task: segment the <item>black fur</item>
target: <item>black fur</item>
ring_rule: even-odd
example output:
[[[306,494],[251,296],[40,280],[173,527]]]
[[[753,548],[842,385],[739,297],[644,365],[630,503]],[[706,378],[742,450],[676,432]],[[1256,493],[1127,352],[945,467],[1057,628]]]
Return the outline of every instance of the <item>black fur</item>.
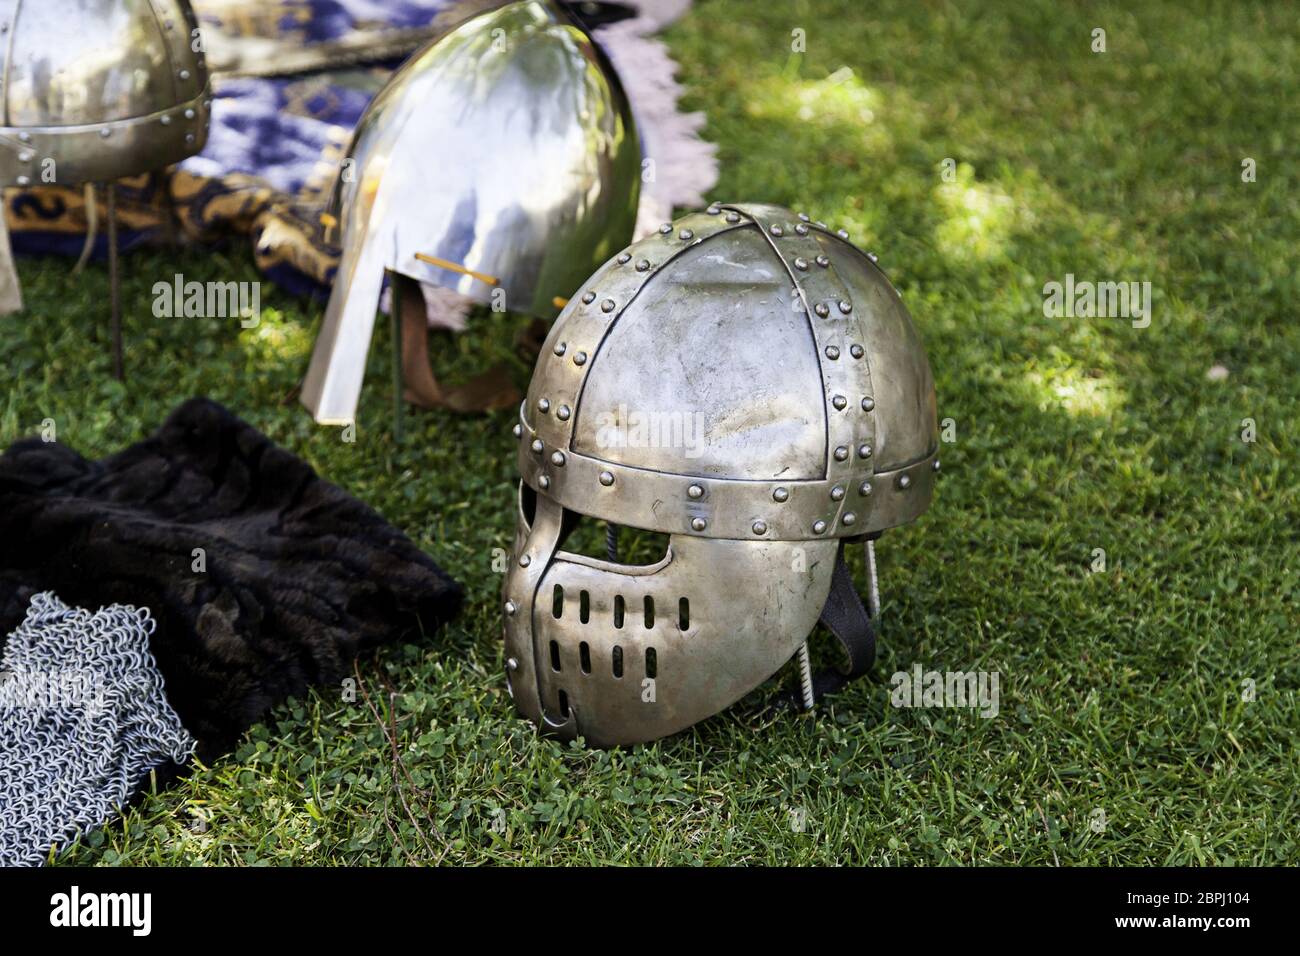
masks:
[[[206,761],[224,752],[276,702],[313,684],[340,685],[355,657],[381,644],[428,635],[458,611],[463,591],[430,558],[368,506],[318,477],[314,470],[214,402],[195,398],[180,406],[153,436],[101,461],[88,461],[66,446],[34,438],[17,441],[0,458],[0,642],[23,619],[31,594],[51,588],[67,603],[93,609],[115,602],[148,607],[158,623],[151,646],[165,680],[168,697],[184,724],[200,741],[199,756]],[[192,571],[196,547],[206,551],[206,572]]]

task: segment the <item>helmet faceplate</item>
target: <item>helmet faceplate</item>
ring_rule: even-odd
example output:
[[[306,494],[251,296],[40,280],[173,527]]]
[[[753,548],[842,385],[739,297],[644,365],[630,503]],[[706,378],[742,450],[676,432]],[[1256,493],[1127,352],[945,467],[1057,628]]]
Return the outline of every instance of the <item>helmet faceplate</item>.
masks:
[[[826,604],[840,538],[859,537],[912,520],[929,506],[938,446],[933,382],[924,351],[904,306],[874,261],[823,226],[774,206],[714,206],[631,246],[596,272],[559,317],[543,350],[516,428],[523,483],[514,561],[504,586],[507,669],[519,711],[551,729],[601,745],[638,742],[670,734],[730,705],[774,673],[804,641]],[[671,535],[667,554],[654,566],[627,566],[560,551],[566,512]]]

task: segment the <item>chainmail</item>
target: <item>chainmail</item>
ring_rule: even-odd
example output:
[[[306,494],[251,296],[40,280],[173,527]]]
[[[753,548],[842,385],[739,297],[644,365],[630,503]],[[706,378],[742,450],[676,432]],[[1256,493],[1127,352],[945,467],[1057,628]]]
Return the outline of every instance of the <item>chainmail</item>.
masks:
[[[197,742],[184,728],[164,695],[163,680],[148,646],[155,624],[148,609],[114,604],[95,612],[67,606],[52,591],[34,595],[23,623],[9,637],[0,661],[0,866],[41,865],[51,846],[68,842],[82,829],[103,825],[135,792],[145,773],[169,759],[181,764],[191,756]]]

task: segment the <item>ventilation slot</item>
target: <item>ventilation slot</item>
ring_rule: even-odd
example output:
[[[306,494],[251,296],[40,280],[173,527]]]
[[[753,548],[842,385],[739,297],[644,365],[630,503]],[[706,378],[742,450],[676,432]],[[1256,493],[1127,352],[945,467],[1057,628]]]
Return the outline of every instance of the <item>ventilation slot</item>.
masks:
[[[591,674],[591,661],[589,644],[585,641],[580,643],[580,666],[583,674]]]
[[[589,592],[583,589],[580,593],[580,622],[584,624],[588,623],[590,618],[590,603]]]
[[[554,587],[553,598],[553,606],[552,610],[554,618],[558,619],[562,617],[564,601],[564,594],[562,586],[558,584]]]
[[[562,688],[558,693],[559,710],[562,717],[566,719],[570,716],[570,709],[567,694]]]
[[[624,626],[625,608],[624,598],[620,595],[616,595],[614,603],[614,627],[620,629]]]
[[[653,679],[657,677],[657,656],[655,648],[651,647],[646,649],[645,656],[645,669],[646,677]]]
[[[615,678],[623,678],[623,652],[622,647],[617,645],[613,647],[612,656],[612,673]]]
[[[686,632],[690,626],[689,599],[683,596],[679,601],[679,629]]]
[[[551,665],[554,671],[561,672],[561,663],[558,643],[554,639],[549,643],[550,649]]]
[[[655,619],[654,601],[652,597],[648,595],[644,599],[644,622],[647,629],[653,628]]]

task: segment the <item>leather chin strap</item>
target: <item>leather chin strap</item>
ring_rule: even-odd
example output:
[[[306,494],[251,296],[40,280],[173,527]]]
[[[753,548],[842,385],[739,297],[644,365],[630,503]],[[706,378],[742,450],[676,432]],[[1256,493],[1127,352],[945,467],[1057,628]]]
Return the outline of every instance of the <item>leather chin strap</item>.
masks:
[[[876,649],[876,635],[873,622],[856,589],[844,556],[846,540],[840,539],[830,589],[819,619],[840,643],[847,655],[849,664],[847,671],[827,667],[813,675],[814,698],[819,701],[827,694],[837,692],[853,680],[866,674],[874,664]],[[778,696],[771,706],[775,709],[795,708],[803,710],[803,696],[797,688]]]

